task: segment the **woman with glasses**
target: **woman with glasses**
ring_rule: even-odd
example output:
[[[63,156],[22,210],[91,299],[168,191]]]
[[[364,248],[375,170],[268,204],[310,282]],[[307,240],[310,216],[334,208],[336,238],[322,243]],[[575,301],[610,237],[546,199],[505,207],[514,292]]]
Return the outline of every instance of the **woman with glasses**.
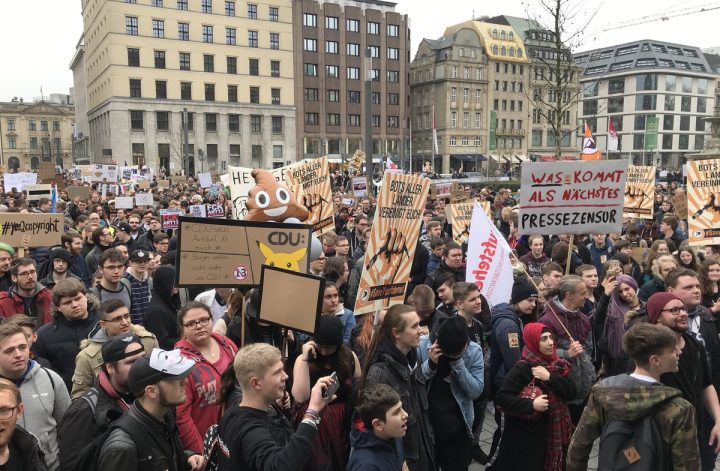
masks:
[[[209,307],[202,302],[191,301],[183,306],[178,315],[178,326],[182,339],[176,343],[175,348],[179,349],[183,355],[195,361],[192,373],[188,376],[185,385],[185,401],[176,408],[177,423],[180,433],[180,437],[185,450],[191,450],[201,455],[203,451],[203,438],[208,428],[218,423],[223,409],[219,394],[222,374],[232,363],[237,350],[235,344],[226,337],[216,332],[212,332],[212,314]]]

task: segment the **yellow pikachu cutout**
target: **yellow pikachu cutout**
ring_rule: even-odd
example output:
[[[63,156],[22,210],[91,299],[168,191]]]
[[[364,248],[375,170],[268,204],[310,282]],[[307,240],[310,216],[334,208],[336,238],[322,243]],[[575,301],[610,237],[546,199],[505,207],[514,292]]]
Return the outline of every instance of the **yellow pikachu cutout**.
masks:
[[[291,253],[276,253],[269,247],[262,242],[258,242],[259,248],[266,259],[264,263],[266,265],[272,266],[298,272],[300,271],[299,262],[305,255],[308,249],[303,248]]]

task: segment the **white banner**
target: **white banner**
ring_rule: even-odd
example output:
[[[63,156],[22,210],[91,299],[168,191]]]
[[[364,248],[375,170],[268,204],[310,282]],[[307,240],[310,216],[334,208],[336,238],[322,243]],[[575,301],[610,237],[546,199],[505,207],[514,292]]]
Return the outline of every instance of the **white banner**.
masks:
[[[29,172],[22,172],[18,173],[6,173],[3,175],[5,192],[11,192],[14,187],[19,192],[23,192],[26,185],[33,185],[37,184],[37,180],[38,174]]]
[[[488,217],[480,204],[475,202],[471,221],[467,257],[466,281],[477,285],[480,292],[488,301],[491,306],[509,302],[513,284],[513,273],[510,258],[511,250],[505,239]]]

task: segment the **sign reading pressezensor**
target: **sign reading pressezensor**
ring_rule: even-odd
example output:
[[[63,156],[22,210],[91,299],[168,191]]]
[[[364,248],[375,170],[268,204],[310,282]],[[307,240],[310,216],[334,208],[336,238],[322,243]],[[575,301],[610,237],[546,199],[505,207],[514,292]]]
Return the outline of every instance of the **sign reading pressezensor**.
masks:
[[[621,231],[624,197],[628,162],[624,160],[613,161],[543,162],[539,163],[523,162],[521,169],[521,180],[519,230],[519,234],[536,234],[545,235],[562,234],[613,233]]]

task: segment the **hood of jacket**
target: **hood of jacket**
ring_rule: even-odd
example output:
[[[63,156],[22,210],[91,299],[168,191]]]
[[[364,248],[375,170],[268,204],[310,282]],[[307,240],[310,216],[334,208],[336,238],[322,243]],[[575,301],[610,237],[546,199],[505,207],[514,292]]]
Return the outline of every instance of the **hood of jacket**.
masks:
[[[33,291],[31,296],[28,298],[33,298],[44,289],[47,289],[44,285],[39,282],[36,282],[35,287]],[[25,297],[19,294],[17,290],[17,286],[13,285],[10,289],[10,294],[21,298],[25,298]]]
[[[175,307],[176,309],[180,307],[176,296],[173,295],[172,291],[175,281],[175,268],[172,266],[164,265],[157,268],[153,275],[153,285],[152,296],[162,299],[166,305]]]
[[[501,319],[510,319],[519,326],[522,327],[520,317],[512,309],[511,305],[508,303],[500,303],[500,304],[493,306],[491,312],[491,325],[493,329]]]
[[[658,383],[650,383],[636,379],[626,374],[622,374],[602,380],[593,388],[594,402],[597,406],[599,403],[611,418],[627,421],[636,420],[645,416],[652,411],[653,407],[660,402],[677,397],[682,397],[682,393],[677,389]]]
[[[356,419],[349,435],[351,446],[356,450],[365,449],[381,451],[383,453],[392,453],[397,454],[399,451],[397,447],[396,439],[385,440],[378,437],[371,431],[367,431],[363,423]]]

